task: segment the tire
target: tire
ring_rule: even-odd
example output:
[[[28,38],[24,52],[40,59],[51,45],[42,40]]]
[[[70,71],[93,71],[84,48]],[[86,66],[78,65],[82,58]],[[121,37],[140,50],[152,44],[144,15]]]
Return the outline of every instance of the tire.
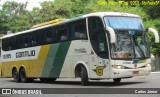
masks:
[[[20,76],[21,82],[25,83],[28,82],[27,75],[26,77],[26,72],[24,68],[20,69]]]
[[[83,66],[81,66],[81,85],[86,86],[89,84],[87,71],[85,67]]]
[[[117,78],[113,79],[114,81],[114,83],[120,83],[121,82],[121,78]]]
[[[14,68],[12,72],[12,77],[13,77],[15,82],[20,82],[21,81],[19,75],[19,74],[16,68]]]

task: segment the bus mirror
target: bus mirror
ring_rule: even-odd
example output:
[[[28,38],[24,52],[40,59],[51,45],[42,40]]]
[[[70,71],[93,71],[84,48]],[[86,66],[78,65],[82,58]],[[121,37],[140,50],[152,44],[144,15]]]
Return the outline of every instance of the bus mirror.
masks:
[[[107,27],[106,30],[109,31],[110,37],[110,42],[112,43],[116,43],[116,37],[115,32],[111,27]]]
[[[155,43],[159,43],[159,35],[157,31],[153,28],[148,28],[149,33],[150,32],[154,32],[153,33],[155,37]]]

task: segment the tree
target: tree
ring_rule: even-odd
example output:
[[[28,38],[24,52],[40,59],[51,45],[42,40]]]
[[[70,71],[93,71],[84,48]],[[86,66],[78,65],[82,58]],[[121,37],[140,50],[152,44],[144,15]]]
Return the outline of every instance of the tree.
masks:
[[[28,11],[26,9],[28,3],[26,2],[25,4],[21,3],[18,3],[13,1],[11,2],[7,1],[7,2],[4,3],[6,4],[3,4],[1,12],[1,17],[0,15],[1,19],[2,22],[0,22],[4,24],[3,25],[1,32],[2,33],[4,29],[4,31],[10,31],[15,32],[23,30],[21,29],[25,30],[23,29],[28,29],[28,28],[25,23],[28,23],[26,22],[27,18],[27,15]]]

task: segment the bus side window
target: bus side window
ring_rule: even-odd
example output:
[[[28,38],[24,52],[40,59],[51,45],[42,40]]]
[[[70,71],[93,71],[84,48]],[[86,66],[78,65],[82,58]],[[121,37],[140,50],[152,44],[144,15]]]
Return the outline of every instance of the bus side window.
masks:
[[[24,45],[23,39],[24,41],[23,36],[24,35],[18,35],[14,37],[12,37],[9,39],[11,40],[10,43],[9,49],[11,50],[14,50],[22,48],[24,48],[23,44]]]
[[[58,31],[57,30],[58,37],[58,41],[65,41],[69,40],[69,26],[68,28],[67,24],[63,25],[60,25]]]
[[[47,44],[53,43],[53,36],[52,29],[54,28],[47,28],[45,34],[46,32],[46,40]]]
[[[21,48],[24,48],[24,35],[20,35],[18,39],[19,50]]]
[[[31,47],[35,46],[36,43],[35,38],[35,32],[31,33],[29,35],[29,46]]]
[[[36,38],[37,36],[37,46],[40,45],[45,45],[46,43],[46,39],[45,30],[43,29],[38,30],[36,31],[37,35]]]
[[[14,40],[15,42],[14,38],[10,37],[8,39],[8,50],[11,51],[9,50],[14,50],[15,48]]]
[[[57,27],[52,31],[53,35],[53,39],[54,43],[55,43],[59,42],[57,30]]]
[[[80,20],[79,20],[75,22],[74,21],[71,25],[72,33],[72,38],[73,40],[82,39],[87,39],[87,35],[86,24],[86,19],[82,19]]]
[[[2,40],[2,48],[4,51],[8,51],[9,49],[9,40],[10,39],[6,38]]]
[[[15,49],[19,49],[18,41],[19,43],[18,38],[17,35],[14,39]]]
[[[32,42],[32,46],[37,46],[37,33],[35,32],[33,32],[32,38],[33,36]]]
[[[34,33],[36,33],[35,38],[36,36],[36,46],[38,46],[42,44],[41,35],[40,30],[39,30]]]
[[[27,34],[29,33],[25,34],[24,45],[24,47],[29,47],[29,34]]]

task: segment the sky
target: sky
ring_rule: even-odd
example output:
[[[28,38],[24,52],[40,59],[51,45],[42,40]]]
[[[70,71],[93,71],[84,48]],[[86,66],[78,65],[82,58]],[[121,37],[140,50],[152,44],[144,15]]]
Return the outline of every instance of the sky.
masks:
[[[40,7],[40,4],[38,3],[45,1],[52,1],[54,0],[0,0],[0,5],[3,5],[5,3],[3,2],[10,1],[14,1],[20,3],[18,2],[25,3],[27,1],[28,3],[27,10],[30,10],[31,11],[33,7]]]

